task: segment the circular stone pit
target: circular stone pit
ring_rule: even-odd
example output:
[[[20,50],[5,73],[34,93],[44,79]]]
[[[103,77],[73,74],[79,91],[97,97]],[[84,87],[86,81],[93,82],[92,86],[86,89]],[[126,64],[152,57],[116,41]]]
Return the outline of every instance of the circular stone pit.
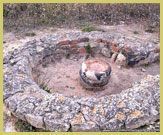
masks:
[[[4,58],[3,65],[4,69],[3,84],[3,96],[4,102],[12,113],[17,117],[28,122],[35,127],[53,131],[94,131],[119,130],[123,127],[129,129],[133,129],[150,123],[159,119],[160,99],[160,81],[159,70],[155,72],[150,73],[152,65],[159,69],[156,63],[144,68],[146,68],[146,72],[140,72],[140,66],[145,64],[146,65],[157,61],[159,58],[158,42],[146,41],[141,41],[137,39],[129,39],[125,37],[108,33],[96,32],[87,33],[78,32],[74,33],[67,33],[64,35],[49,35],[37,41],[35,40],[27,43],[21,48],[12,52],[11,54]],[[87,91],[76,92],[80,86],[75,89],[71,86],[68,85],[70,89],[66,88],[64,84],[70,82],[71,77],[79,77],[79,71],[81,67],[81,64],[85,59],[87,55],[100,58],[110,63],[113,70],[108,85],[114,84],[115,86],[108,91],[105,90],[97,92],[91,91]],[[59,86],[60,90],[55,89],[49,93],[39,87],[39,85],[34,81],[42,76],[52,73],[56,76],[55,71],[60,74],[61,80],[57,79],[57,81],[63,81],[60,86],[59,82],[53,83],[55,87]],[[67,80],[63,80],[65,74],[67,76]],[[41,72],[41,76],[38,77],[38,72]],[[127,77],[123,78],[125,75],[128,71]],[[114,81],[117,76],[118,82]],[[126,46],[129,42],[131,46]],[[127,85],[123,82],[129,82]],[[149,73],[154,75],[146,75]],[[122,69],[121,68],[117,65],[121,65]],[[48,73],[44,72],[46,69]],[[137,72],[139,75],[135,76]],[[132,77],[138,77],[136,79]]]

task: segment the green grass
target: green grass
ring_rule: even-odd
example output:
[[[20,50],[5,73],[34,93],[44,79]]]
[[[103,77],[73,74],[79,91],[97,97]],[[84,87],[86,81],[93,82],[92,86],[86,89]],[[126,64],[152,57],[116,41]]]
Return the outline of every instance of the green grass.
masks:
[[[90,44],[89,44],[83,48],[87,49],[86,50],[88,54],[86,55],[85,59],[87,60],[90,56],[93,57],[94,57],[94,54],[91,48]]]
[[[17,131],[22,132],[49,132],[51,131],[40,129],[36,129],[38,128],[34,127],[28,123],[19,119],[16,119],[15,128]]]
[[[56,15],[56,20],[62,22],[64,22],[66,18],[64,15],[58,15],[57,17]]]
[[[89,43],[88,45],[83,47],[86,49],[87,53],[91,53],[92,51],[91,52],[91,47]]]
[[[147,129],[149,127],[146,125],[144,125],[138,128],[136,128],[140,130],[143,129]]]
[[[44,63],[45,64],[42,64],[43,69],[44,68],[48,67],[48,64]]]
[[[121,129],[126,129],[126,127],[125,122],[121,127]]]
[[[7,17],[9,12],[5,9],[3,9],[3,16],[6,17]]]
[[[45,83],[41,83],[40,86],[40,88],[44,90],[49,93],[50,93],[50,90],[52,89],[48,88],[48,87]]]
[[[75,89],[75,87],[70,87],[71,89]]]
[[[89,55],[86,55],[85,57],[86,61],[89,57]]]
[[[24,121],[17,119],[17,122],[16,120],[15,126],[16,130],[20,131],[21,132],[36,132],[36,128],[32,126],[28,123]]]
[[[84,25],[81,30],[83,32],[87,32],[96,31],[96,29],[94,25],[90,25],[86,24],[88,25]]]
[[[70,57],[70,53],[67,53],[66,56],[67,59],[71,58]]]

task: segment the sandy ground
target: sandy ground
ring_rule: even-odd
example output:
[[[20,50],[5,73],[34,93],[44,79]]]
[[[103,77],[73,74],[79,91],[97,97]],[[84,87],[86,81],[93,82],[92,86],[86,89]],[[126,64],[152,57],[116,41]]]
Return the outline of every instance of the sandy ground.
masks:
[[[55,32],[64,32],[73,31],[75,30],[68,29],[48,28],[44,29],[42,29],[30,31],[16,32],[7,32],[5,29],[3,32],[3,56],[5,56],[11,51],[17,48],[18,48],[26,42],[35,39],[39,38],[48,34],[52,34]],[[111,65],[114,70],[112,72],[112,77],[110,80],[109,84],[111,85],[116,80],[117,82],[121,82],[123,88],[116,92],[115,88],[111,91],[107,91],[100,93],[96,93],[96,96],[102,96],[105,94],[110,94],[110,92],[115,93],[113,92],[117,93],[126,88],[130,86],[132,82],[138,80],[148,74],[159,74],[159,63],[155,64],[150,65],[152,66],[147,67],[143,67],[146,71],[144,72],[140,71],[142,67],[137,68],[127,69],[124,68],[120,69],[116,65],[112,64]],[[131,38],[134,37],[144,40],[152,39],[159,40],[159,34],[157,33],[147,33],[144,31],[144,27],[141,25],[134,24],[128,26],[124,25],[114,26],[99,26],[99,28],[103,29],[106,31],[112,31],[130,36]],[[3,118],[4,132],[18,132],[15,128],[15,123],[16,119],[15,117],[11,115],[10,111],[4,106],[3,111]],[[70,93],[77,94],[75,91],[74,86],[75,88],[77,84],[74,80],[73,83],[69,84],[66,85],[69,86],[69,91],[73,91]],[[61,65],[57,64],[55,66],[52,64],[47,67],[47,68],[51,68],[55,70],[55,68],[53,67],[61,67],[62,72],[64,71],[62,67],[66,65],[60,64]],[[69,60],[66,60],[65,63],[68,67],[66,72],[69,73],[71,68],[74,68],[69,64]],[[24,34],[29,32],[33,32],[37,35],[33,36],[24,36],[26,35]],[[65,74],[67,77],[64,79],[70,79],[72,78],[70,74]],[[79,68],[80,68],[80,64],[78,64],[77,68],[73,71],[77,73]],[[84,96],[84,94],[89,95],[93,94],[88,92],[86,92],[81,96]],[[129,82],[124,85],[122,82],[127,81],[125,80],[130,80]],[[63,80],[62,76],[59,81],[61,82],[56,82],[62,84],[62,78]],[[134,34],[133,32],[138,30],[139,34]],[[117,75],[123,76],[122,78],[118,78]],[[77,79],[77,75],[76,77],[75,75],[73,79]],[[70,61],[75,63],[77,63],[74,61]],[[69,92],[65,92],[65,94],[68,93]],[[133,78],[134,75],[134,80]],[[56,88],[57,90],[57,85]],[[65,90],[65,85],[64,88]],[[82,93],[77,93],[80,94]]]
[[[82,63],[85,59],[85,57],[80,58],[77,62],[70,58],[70,59],[63,58],[61,61],[53,63],[50,64],[45,67],[41,65],[37,68],[38,71],[33,73],[34,75],[34,79],[39,85],[46,82],[47,88],[51,90],[49,91],[52,93],[57,92],[61,93],[66,96],[76,95],[77,96],[89,96],[100,97],[106,95],[116,94],[121,92],[121,91],[126,89],[132,86],[133,83],[139,81],[143,78],[149,74],[152,75],[160,74],[160,68],[159,63],[155,63],[149,66],[129,68],[125,68],[121,67],[116,64],[111,62],[110,58],[108,58],[101,56],[95,56],[96,59],[96,57],[104,60],[110,64],[112,69],[111,76],[109,82],[106,87],[105,90],[95,91],[90,91],[83,89],[83,88],[80,83],[79,71],[81,68]]]

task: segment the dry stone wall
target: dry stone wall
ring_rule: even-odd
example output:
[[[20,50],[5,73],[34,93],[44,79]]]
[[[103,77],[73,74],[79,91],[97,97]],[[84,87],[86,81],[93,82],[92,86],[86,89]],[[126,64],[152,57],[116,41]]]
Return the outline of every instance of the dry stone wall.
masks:
[[[32,71],[47,57],[51,57],[51,61],[60,58],[68,52],[85,54],[87,51],[84,47],[88,42],[95,53],[102,53],[104,56],[109,57],[118,64],[125,66],[132,66],[138,64],[156,62],[159,58],[159,42],[153,41],[141,41],[137,39],[130,39],[124,36],[109,33],[97,32],[84,33],[80,32],[61,34],[48,35],[38,40],[35,40],[28,42],[18,50],[15,50],[4,58],[3,63],[3,100],[11,112],[17,117],[25,121],[38,128],[41,128],[52,131],[95,131],[120,130],[123,126],[127,129],[134,129],[144,125],[147,125],[154,121],[158,120],[160,116],[160,75],[153,76],[149,75],[145,78],[133,84],[131,88],[126,89],[119,94],[101,97],[101,98],[88,97],[66,96],[56,93],[51,94],[39,88],[39,87],[32,79]]]

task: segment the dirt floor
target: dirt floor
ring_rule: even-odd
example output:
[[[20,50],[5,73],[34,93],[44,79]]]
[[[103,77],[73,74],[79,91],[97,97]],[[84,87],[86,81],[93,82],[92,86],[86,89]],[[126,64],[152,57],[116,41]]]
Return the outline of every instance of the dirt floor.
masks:
[[[80,58],[77,62],[70,58],[70,59],[63,58],[61,61],[50,64],[45,67],[41,65],[37,68],[38,71],[33,74],[35,82],[39,83],[39,85],[43,83],[45,83],[45,84],[50,91],[52,93],[56,92],[61,93],[66,96],[70,95],[81,96],[89,96],[100,97],[106,95],[116,94],[121,92],[121,91],[131,87],[132,83],[139,81],[143,78],[149,74],[152,75],[160,74],[160,68],[159,63],[155,63],[148,66],[138,67],[129,68],[117,66],[117,64],[111,62],[111,60],[112,59],[101,56],[96,56],[96,57],[104,60],[110,64],[112,69],[111,76],[109,82],[106,87],[105,90],[93,91],[86,90],[81,86],[80,82],[79,71],[81,68],[82,63],[85,59],[85,57]]]
[[[120,69],[117,65],[110,63],[112,67],[112,71],[111,76],[109,83],[108,89],[101,92],[101,91],[95,93],[94,96],[98,96],[99,97],[104,95],[105,94],[118,93],[122,90],[126,88],[131,86],[131,83],[141,79],[142,78],[148,74],[153,74],[151,75],[159,74],[160,72],[160,67],[159,63],[155,63],[150,65],[151,66],[143,67],[130,68],[128,69],[124,68]],[[35,39],[39,38],[48,34],[52,34],[56,32],[62,32],[75,31],[79,31],[79,29],[68,29],[48,28],[45,28],[34,30],[19,31],[21,32],[15,31],[10,32],[5,30],[3,32],[3,55],[5,56],[11,51],[17,48],[18,48],[26,42]],[[64,93],[69,95],[69,91],[72,91],[72,94],[81,94],[81,91],[79,93],[75,91],[77,86],[81,90],[82,90],[82,96],[86,95],[91,96],[92,96],[92,92],[88,92],[88,91],[83,92],[83,90],[78,84],[78,73],[81,66],[81,64],[82,58],[79,65],[78,62],[69,60],[70,59],[66,59],[65,61],[64,59],[64,64],[51,64],[46,68],[42,69],[45,73],[46,69],[52,69],[54,74],[56,71],[56,69],[60,68],[60,72],[64,73],[65,72],[64,76],[59,75],[62,77],[57,79],[59,80],[54,79],[54,81],[58,81],[58,85],[63,85],[63,77],[65,78],[64,82],[68,80],[71,80],[67,84],[62,87],[62,89],[60,88],[62,91],[68,88],[67,92]],[[106,31],[114,31],[114,32],[126,34],[127,36],[134,37],[144,40],[152,39],[159,40],[159,33],[153,32],[155,33],[149,33],[145,32],[145,29],[143,25],[134,24],[130,25],[125,25],[121,24],[123,25],[113,26],[97,26],[100,28],[105,30]],[[4,106],[3,113],[3,118],[4,132],[16,132],[20,131],[15,128],[16,119],[15,117],[11,115],[10,111]],[[53,92],[58,89],[59,91],[58,87],[51,82],[51,84],[54,87]],[[26,32],[27,33],[30,33],[28,32],[32,32],[36,34],[33,36],[27,36]],[[121,84],[121,88],[117,89],[116,88],[116,82]],[[65,71],[64,72],[64,68],[65,64],[67,67]],[[138,32],[138,34],[134,34],[134,30]],[[70,65],[71,62],[75,64]],[[109,88],[113,88],[112,90]],[[68,73],[73,72],[70,74]],[[73,71],[71,70],[74,69]],[[67,85],[68,87],[65,86]]]

